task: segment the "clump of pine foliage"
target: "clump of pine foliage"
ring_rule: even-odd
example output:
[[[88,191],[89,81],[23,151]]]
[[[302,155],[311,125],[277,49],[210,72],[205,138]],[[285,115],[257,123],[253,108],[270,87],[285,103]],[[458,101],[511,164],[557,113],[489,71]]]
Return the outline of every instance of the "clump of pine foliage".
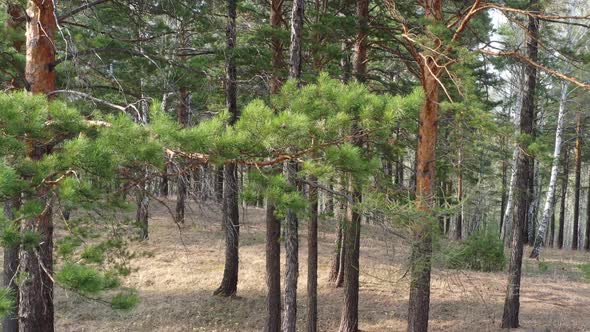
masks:
[[[439,263],[446,268],[455,269],[467,269],[485,272],[489,272],[500,271],[504,269],[506,262],[503,243],[497,231],[493,229],[486,229],[485,228],[477,231],[462,242],[449,242],[444,245],[439,254]]]

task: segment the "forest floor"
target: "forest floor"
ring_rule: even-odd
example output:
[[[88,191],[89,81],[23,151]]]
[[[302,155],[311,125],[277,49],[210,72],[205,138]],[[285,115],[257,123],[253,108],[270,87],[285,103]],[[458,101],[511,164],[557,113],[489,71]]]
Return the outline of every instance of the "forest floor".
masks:
[[[264,323],[265,311],[265,251],[264,213],[262,209],[250,208],[244,211],[240,243],[240,268],[238,294],[234,299],[212,296],[221,279],[224,261],[224,243],[218,206],[191,206],[189,219],[181,231],[176,227],[166,209],[153,203],[150,225],[150,238],[147,242],[132,244],[132,250],[149,254],[133,259],[134,272],[124,280],[124,285],[138,289],[141,301],[134,310],[127,312],[114,311],[103,304],[92,302],[60,289],[56,289],[56,305],[57,331],[261,331]],[[521,331],[590,331],[590,280],[584,280],[578,268],[579,264],[590,262],[590,254],[570,251],[546,250],[542,253],[549,269],[542,272],[537,261],[525,259],[521,298]],[[407,310],[408,280],[406,276],[408,245],[376,226],[364,225],[362,230],[361,255],[359,326],[362,331],[405,331]],[[507,274],[436,269],[433,273],[432,286],[430,331],[499,331]],[[336,331],[339,323],[343,290],[334,288],[327,280],[330,263],[334,248],[335,230],[334,221],[321,221],[319,237],[319,330],[324,331]],[[300,226],[300,261],[298,327],[303,332],[306,319],[306,224]]]

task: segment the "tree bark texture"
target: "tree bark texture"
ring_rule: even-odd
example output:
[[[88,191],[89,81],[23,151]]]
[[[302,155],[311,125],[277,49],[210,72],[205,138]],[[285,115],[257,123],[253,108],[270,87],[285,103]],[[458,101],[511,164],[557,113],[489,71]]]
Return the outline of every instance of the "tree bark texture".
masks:
[[[317,183],[318,179],[314,176],[310,176],[309,180],[311,184],[309,187],[310,220],[308,226],[308,265],[307,288],[308,303],[307,310],[307,332],[317,332],[317,327],[318,314],[317,311],[317,291],[318,247],[318,211],[319,207],[318,200],[318,192]]]
[[[296,332],[297,308],[297,285],[299,270],[299,263],[298,250],[299,246],[298,231],[298,219],[295,211],[288,208],[285,225],[285,242],[286,262],[285,285],[284,313],[283,326],[282,330],[285,332]],[[296,187],[295,179],[297,172],[297,166],[295,162],[287,162],[285,167],[286,175],[291,186]]]
[[[579,226],[580,204],[580,195],[581,173],[581,148],[582,144],[581,133],[581,113],[578,111],[576,115],[576,132],[575,155],[575,171],[574,204],[573,228],[572,239],[572,250],[578,250],[579,234]]]

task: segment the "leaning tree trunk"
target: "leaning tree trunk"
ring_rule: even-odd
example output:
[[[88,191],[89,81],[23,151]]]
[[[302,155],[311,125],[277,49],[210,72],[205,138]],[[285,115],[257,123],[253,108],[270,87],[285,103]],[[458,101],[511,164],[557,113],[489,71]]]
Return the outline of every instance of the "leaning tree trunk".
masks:
[[[518,160],[516,179],[517,179],[515,190],[518,194],[518,198],[517,217],[514,222],[512,233],[512,248],[508,274],[508,281],[501,327],[505,328],[517,328],[519,325],[520,291],[521,274],[524,239],[524,228],[527,216],[530,195],[528,183],[531,176],[531,165],[532,159],[528,153],[520,153]],[[527,65],[525,70],[527,79],[524,91],[523,104],[520,117],[520,133],[526,135],[532,135],[535,107],[534,103],[537,75],[536,67],[531,65]],[[535,17],[530,16],[528,26],[527,53],[527,57],[536,63],[538,50],[537,45],[539,19]],[[538,0],[531,0],[531,9],[536,10],[538,6]],[[519,143],[521,150],[526,151],[527,146],[523,143]]]
[[[3,287],[7,288],[15,295],[19,294],[19,288],[15,280],[19,264],[19,253],[20,245],[14,245],[9,247],[4,247],[3,278]],[[15,211],[19,209],[20,205],[20,197],[7,200],[4,204],[4,215],[9,222],[13,222],[15,219]],[[15,314],[9,314],[3,319],[2,326],[2,332],[16,332],[19,330],[18,319]],[[19,308],[18,297],[15,300],[14,307],[18,309]]]
[[[554,214],[553,208],[555,204],[555,197],[560,159],[563,136],[563,130],[565,113],[567,98],[567,84],[564,80],[562,84],[560,103],[555,137],[555,141],[552,165],[550,178],[544,206],[542,218],[540,223],[530,257],[535,259],[539,256],[541,248],[545,240],[548,225]]]
[[[579,234],[579,225],[580,203],[580,194],[581,172],[581,147],[582,143],[581,138],[581,114],[578,110],[576,117],[576,133],[575,156],[575,174],[574,207],[573,225],[572,242],[572,250],[578,250]]]
[[[33,199],[46,203],[43,212],[35,218],[24,220],[21,227],[22,232],[31,231],[38,233],[40,242],[36,245],[21,249],[19,255],[20,264],[19,272],[26,277],[19,286],[19,293],[18,322],[20,331],[27,332],[34,332],[38,331],[49,332],[54,331],[53,278],[53,235],[52,202],[45,199],[47,192],[38,192]],[[27,89],[34,94],[46,94],[55,90],[56,76],[54,68],[55,56],[54,37],[56,26],[53,0],[29,0],[27,4],[26,45],[26,55],[25,76]],[[31,160],[38,161],[47,153],[46,146],[33,145],[29,147],[28,156]]]
[[[225,262],[223,278],[221,284],[213,294],[223,296],[234,296],[237,290],[239,263],[239,236],[240,232],[239,211],[239,197],[238,169],[236,163],[229,163],[224,165],[223,182],[223,199],[222,214],[225,237]],[[229,125],[232,126],[238,121],[239,113],[237,106],[237,73],[234,53],[236,44],[236,16],[237,0],[227,0],[227,14],[228,20],[226,30],[226,100],[227,106],[230,116]]]

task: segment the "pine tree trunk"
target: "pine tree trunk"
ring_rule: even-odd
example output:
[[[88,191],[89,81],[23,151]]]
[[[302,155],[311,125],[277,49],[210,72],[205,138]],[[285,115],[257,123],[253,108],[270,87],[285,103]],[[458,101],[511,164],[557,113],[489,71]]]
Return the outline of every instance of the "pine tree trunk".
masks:
[[[561,147],[563,139],[563,130],[567,97],[567,83],[563,81],[562,87],[555,138],[555,142],[552,165],[548,189],[546,195],[542,218],[539,226],[532,251],[530,255],[531,258],[537,258],[540,253],[541,247],[545,241],[545,237],[549,221],[552,220],[552,227],[550,244],[553,245],[554,213],[553,208],[555,204],[555,196],[561,152]]]
[[[218,166],[215,171],[215,198],[218,203],[222,203],[223,201],[223,176],[224,172],[223,170],[223,166]]]
[[[239,237],[240,231],[239,208],[239,196],[238,169],[235,163],[224,164],[223,183],[223,204],[222,209],[224,230],[225,234],[225,262],[223,278],[221,284],[213,294],[223,296],[232,296],[236,294],[237,289],[239,266]],[[237,74],[234,51],[236,44],[236,12],[237,4],[236,0],[227,0],[227,14],[228,20],[226,30],[226,100],[227,106],[230,116],[229,125],[232,126],[238,121],[239,113],[237,106]]]
[[[573,232],[572,235],[572,250],[578,250],[579,234],[579,225],[580,203],[580,195],[581,173],[581,147],[582,143],[581,138],[581,114],[578,110],[576,117],[576,133],[575,156],[575,179],[574,202]]]
[[[19,288],[15,280],[19,264],[19,253],[20,245],[9,247],[4,247],[3,272],[3,287],[10,289],[13,294],[18,295],[19,293]],[[20,205],[20,198],[14,198],[6,201],[4,204],[4,215],[9,222],[15,221],[15,211],[19,209]],[[2,326],[2,332],[16,332],[19,330],[18,321],[18,317],[14,314],[10,314],[3,319]],[[19,302],[18,296],[16,296],[14,306],[16,312],[18,315]]]
[[[338,278],[340,263],[340,256],[342,240],[342,223],[339,219],[338,223],[336,237],[334,255],[332,261],[328,280],[332,282],[336,282]]]
[[[432,245],[432,212],[434,201],[434,186],[436,166],[435,162],[436,158],[435,152],[438,128],[439,86],[436,75],[439,70],[434,63],[426,58],[421,65],[423,90],[425,94],[425,100],[420,115],[416,164],[416,208],[424,214],[420,218],[412,227],[412,244],[410,266],[410,289],[407,332],[426,332],[428,328]]]
[[[557,247],[562,250],[564,241],[565,217],[566,200],[567,194],[567,190],[569,179],[569,148],[566,146],[563,153],[564,159],[564,168],[563,172],[560,202],[559,226],[557,242]]]
[[[268,200],[266,211],[266,276],[268,292],[266,300],[267,312],[267,316],[265,326],[265,332],[279,332],[281,327],[281,309],[280,268],[280,221],[276,218],[274,205]]]
[[[346,220],[348,222],[343,226],[344,238],[343,246],[344,250],[344,264],[343,268],[344,284],[344,301],[340,323],[339,332],[354,332],[358,331],[359,274],[360,238],[361,216],[357,209],[357,205],[362,201],[362,194],[360,185],[351,174],[349,181],[350,193],[354,200],[348,204],[349,207]],[[354,45],[353,67],[355,79],[361,83],[365,83],[367,78],[367,48],[369,24],[369,0],[357,0],[356,4],[357,24],[357,32]],[[352,142],[356,147],[363,148],[363,140],[358,136],[361,132],[358,122],[353,123],[353,133],[356,137]]]
[[[341,332],[354,332],[358,331],[359,273],[360,234],[361,220],[361,216],[356,210],[356,206],[350,204],[348,210],[348,215],[343,230],[345,234],[343,243],[344,249],[344,263],[343,267],[344,275],[344,300],[339,330]],[[360,203],[361,199],[361,192],[354,189],[354,181],[351,176],[351,186],[354,203]]]
[[[297,310],[297,285],[299,270],[299,261],[298,250],[299,246],[298,229],[298,219],[296,213],[292,209],[288,209],[286,218],[285,237],[286,266],[285,281],[285,285],[284,316],[282,330],[285,332],[296,332]],[[304,18],[304,0],[294,0],[292,4],[291,17],[291,24],[289,58],[290,63],[289,72],[289,79],[300,81],[302,69],[302,38]],[[297,164],[294,160],[285,163],[285,173],[290,185],[296,188]]]
[[[136,222],[140,229],[140,240],[147,240],[149,237],[149,197],[146,193],[146,190],[149,190],[147,182],[143,182],[141,190],[137,192],[136,202],[137,206],[136,215]],[[145,175],[144,181],[147,181],[147,169]]]
[[[318,252],[318,207],[318,199],[317,178],[314,176],[310,176],[309,180],[311,184],[309,187],[310,213],[310,219],[308,227],[308,265],[307,288],[308,305],[307,308],[307,332],[313,332],[317,331],[317,286]]]
[[[176,213],[176,222],[180,224],[185,224],[185,210],[187,191],[188,185],[190,182],[188,174],[179,174],[177,181],[178,181],[176,207],[175,211]],[[179,101],[177,109],[177,120],[180,125],[184,126],[188,125],[190,110],[190,91],[185,87],[181,87],[179,90]]]
[[[237,169],[236,164],[231,163],[224,166],[224,181],[223,216],[225,239],[225,261],[223,277],[221,284],[213,294],[216,295],[227,297],[236,295],[237,289],[239,266],[239,236],[240,230],[237,173]]]
[[[455,225],[453,233],[453,240],[461,240],[463,231],[463,206],[462,202],[463,194],[463,172],[462,168],[463,162],[463,148],[461,142],[458,153],[457,172],[457,201],[459,205],[459,210],[456,217],[455,221]]]
[[[282,331],[289,332],[296,332],[297,308],[297,286],[299,267],[298,246],[299,248],[298,229],[298,219],[296,213],[292,210],[288,208],[285,227],[285,241],[286,263],[285,286],[284,315]],[[291,186],[296,186],[295,179],[297,172],[297,167],[295,162],[287,162],[285,169],[286,176]]]
[[[276,218],[274,202],[267,200],[266,205],[266,267],[267,295],[266,300],[267,314],[265,326],[265,332],[279,332],[281,328],[281,311],[280,260],[280,238],[281,234],[280,225],[280,221]],[[280,38],[276,30],[271,36],[271,51],[272,57],[271,61],[272,71],[272,76],[270,82],[270,95],[278,93],[281,87],[282,83],[280,72],[284,68],[283,53],[283,46]],[[283,6],[284,0],[271,0],[270,7],[270,21],[272,29],[277,30],[281,28]]]
[[[19,253],[19,272],[28,277],[20,284],[19,291],[18,323],[20,331],[27,332],[54,332],[53,278],[53,235],[52,202],[44,199],[46,193],[37,193],[35,199],[45,203],[44,211],[36,218],[24,220],[21,227],[21,231],[33,231],[39,234],[40,243],[32,247],[22,248]],[[54,37],[56,26],[53,0],[29,0],[27,4],[26,45],[26,55],[25,76],[27,90],[35,94],[46,94],[55,90],[56,76],[54,68],[55,56]],[[29,147],[28,156],[31,160],[38,161],[48,152],[45,146],[33,145]]]
[[[527,153],[520,153],[518,160],[515,189],[518,195],[517,217],[514,222],[512,233],[512,248],[508,274],[507,288],[501,327],[506,328],[519,328],[520,290],[521,274],[524,239],[524,231],[530,199],[529,185],[532,159]],[[535,94],[537,75],[536,67],[527,64],[525,71],[527,79],[523,99],[523,104],[520,117],[520,133],[526,135],[532,135],[535,109]],[[539,18],[530,16],[528,26],[527,57],[533,61],[537,61],[538,50],[537,45]],[[537,10],[538,0],[531,0],[531,10]],[[526,151],[527,146],[523,143],[519,143],[521,150]]]
[[[19,288],[19,329],[23,332],[50,332],[54,331],[53,282],[52,278],[53,272],[53,230],[51,202],[46,202],[45,209],[41,215],[36,218],[25,221],[22,228],[23,231],[32,231],[38,233],[40,242],[36,246],[29,248],[21,248],[19,259],[20,263],[19,273],[28,276]]]

